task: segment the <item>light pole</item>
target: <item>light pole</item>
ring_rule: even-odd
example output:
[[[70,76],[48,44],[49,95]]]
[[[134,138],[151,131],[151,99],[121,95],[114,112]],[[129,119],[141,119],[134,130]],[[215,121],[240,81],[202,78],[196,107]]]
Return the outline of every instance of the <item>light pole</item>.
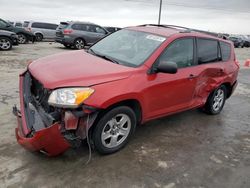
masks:
[[[158,21],[158,25],[160,25],[161,18],[161,14],[162,4],[162,0],[160,0],[159,13]]]

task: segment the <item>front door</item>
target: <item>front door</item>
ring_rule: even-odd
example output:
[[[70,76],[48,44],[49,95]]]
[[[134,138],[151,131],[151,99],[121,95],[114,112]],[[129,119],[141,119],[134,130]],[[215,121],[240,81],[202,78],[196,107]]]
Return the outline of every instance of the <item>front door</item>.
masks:
[[[160,73],[149,75],[147,75],[147,81],[149,86],[145,92],[144,96],[147,104],[148,109],[150,109],[150,113],[146,115],[147,120],[153,118],[167,114],[176,112],[187,108],[191,105],[194,94],[197,78],[198,73],[195,68],[194,55],[194,49],[195,47],[194,42],[194,38],[184,38],[176,40],[169,45],[160,56],[156,62],[160,61],[171,62],[175,62],[178,67],[178,72],[175,74]]]

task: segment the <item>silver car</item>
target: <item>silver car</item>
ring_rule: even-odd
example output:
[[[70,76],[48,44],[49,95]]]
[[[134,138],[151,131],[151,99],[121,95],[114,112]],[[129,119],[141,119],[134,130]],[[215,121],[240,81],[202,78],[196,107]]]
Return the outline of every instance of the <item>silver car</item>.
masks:
[[[25,21],[23,25],[23,27],[27,30],[31,32],[36,36],[36,40],[38,41],[42,41],[44,39],[55,39],[56,37],[56,28],[59,26],[56,24],[40,22]]]
[[[61,22],[57,29],[56,36],[56,42],[58,42],[62,44],[67,48],[83,49],[86,46],[92,45],[93,44],[104,37],[109,33],[106,29],[98,25],[92,23],[86,22],[75,22],[71,21],[73,22]]]

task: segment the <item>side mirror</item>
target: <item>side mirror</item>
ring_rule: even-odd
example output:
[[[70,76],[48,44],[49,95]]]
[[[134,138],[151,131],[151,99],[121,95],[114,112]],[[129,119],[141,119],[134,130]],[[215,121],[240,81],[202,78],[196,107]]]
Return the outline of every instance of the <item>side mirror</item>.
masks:
[[[155,73],[159,72],[164,73],[174,74],[177,73],[178,67],[177,69],[177,64],[174,62],[172,62],[160,61],[157,67],[155,67],[154,71]]]

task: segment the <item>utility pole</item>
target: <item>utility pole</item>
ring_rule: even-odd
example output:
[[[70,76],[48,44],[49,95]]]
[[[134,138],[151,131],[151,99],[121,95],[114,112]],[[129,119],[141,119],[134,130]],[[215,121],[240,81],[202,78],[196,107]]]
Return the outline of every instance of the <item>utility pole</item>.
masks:
[[[159,13],[158,21],[158,25],[160,25],[161,17],[162,4],[162,0],[160,0]]]

